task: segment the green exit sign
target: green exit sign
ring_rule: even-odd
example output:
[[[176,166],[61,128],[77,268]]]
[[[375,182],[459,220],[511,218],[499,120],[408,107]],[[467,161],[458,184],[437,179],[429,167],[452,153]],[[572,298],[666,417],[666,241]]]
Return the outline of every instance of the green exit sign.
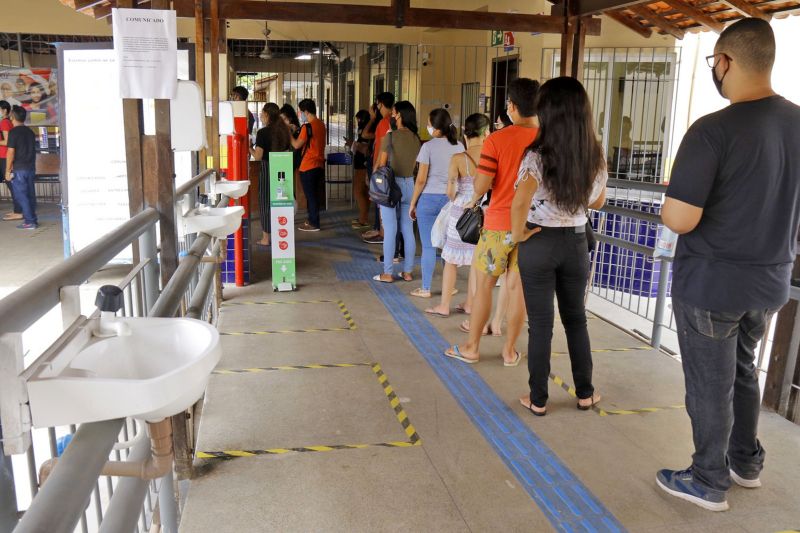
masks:
[[[495,30],[491,32],[491,46],[498,46],[503,45],[504,32],[502,31]]]

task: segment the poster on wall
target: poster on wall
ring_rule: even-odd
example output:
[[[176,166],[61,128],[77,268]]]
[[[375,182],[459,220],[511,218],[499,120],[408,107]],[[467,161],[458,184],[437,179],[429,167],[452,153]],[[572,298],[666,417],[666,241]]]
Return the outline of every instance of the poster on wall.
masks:
[[[64,229],[65,255],[72,255],[130,219],[122,98],[118,96],[118,71],[115,51],[109,46],[101,47],[94,43],[90,45],[68,44],[59,50],[60,88],[65,104],[61,116],[63,137],[61,183],[65,210]],[[183,183],[192,176],[192,154],[188,152],[174,152],[176,183]],[[190,51],[182,48],[178,53],[179,75],[187,80],[190,76]],[[154,132],[152,102],[144,101],[145,133]],[[132,251],[129,246],[114,259],[114,263],[131,263]]]
[[[175,97],[177,89],[177,44],[176,11],[166,10],[115,8],[112,11],[114,48],[117,58],[119,89],[118,95],[122,98],[140,98],[171,99]]]
[[[11,68],[9,69],[0,69],[0,100],[6,100],[11,106],[18,105],[28,110],[26,124],[33,126],[59,126],[59,107],[57,69],[49,68]]]
[[[269,166],[272,255],[272,284],[273,290],[282,291],[290,291],[296,288],[295,248],[294,219],[293,154],[289,152],[274,152],[269,154]]]

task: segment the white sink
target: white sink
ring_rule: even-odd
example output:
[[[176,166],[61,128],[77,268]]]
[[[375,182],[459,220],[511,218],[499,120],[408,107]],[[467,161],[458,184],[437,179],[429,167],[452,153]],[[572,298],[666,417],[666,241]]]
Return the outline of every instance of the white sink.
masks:
[[[233,181],[222,179],[213,184],[215,194],[222,194],[230,198],[237,199],[243,196],[247,193],[250,184],[249,180]]]
[[[201,232],[219,238],[226,237],[237,230],[240,226],[242,217],[244,210],[244,206],[234,206],[218,208],[214,208],[205,206],[200,206],[189,211],[183,218],[184,234],[195,233]]]
[[[219,334],[214,327],[202,321],[186,318],[114,318],[125,331],[122,335],[102,338],[95,336],[97,319],[87,321],[74,335],[73,341],[50,357],[43,356],[44,360],[27,380],[28,395],[34,427],[47,427],[130,417],[152,422],[180,413],[195,403],[204,393],[210,374],[220,359]]]

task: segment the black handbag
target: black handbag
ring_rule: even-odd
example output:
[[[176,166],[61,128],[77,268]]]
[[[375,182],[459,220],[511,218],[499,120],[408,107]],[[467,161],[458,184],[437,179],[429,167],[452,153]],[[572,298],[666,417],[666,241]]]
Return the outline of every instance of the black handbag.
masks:
[[[456,224],[456,229],[462,241],[465,243],[474,245],[478,243],[480,237],[480,233],[483,227],[484,219],[484,214],[479,202],[471,208],[465,209],[464,213],[461,215]]]

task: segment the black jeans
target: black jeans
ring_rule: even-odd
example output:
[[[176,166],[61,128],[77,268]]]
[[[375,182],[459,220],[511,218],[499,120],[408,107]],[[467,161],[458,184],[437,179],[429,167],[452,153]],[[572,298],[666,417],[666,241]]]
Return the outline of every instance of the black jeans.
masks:
[[[679,344],[685,377],[686,407],[691,420],[695,450],[692,464],[693,478],[714,490],[727,491],[731,485],[729,468],[746,477],[757,477],[763,466],[765,451],[756,437],[760,407],[760,392],[755,364],[755,347],[765,334],[769,318],[776,310],[761,309],[744,312],[716,312],[695,307],[678,298],[673,298],[673,306],[679,338]]]
[[[576,393],[579,399],[589,398],[593,395],[592,376],[593,367],[584,302],[584,298],[589,270],[589,257],[585,232],[576,233],[576,228],[546,228],[518,246],[518,259],[529,324],[528,359],[530,399],[536,407],[544,407],[548,399],[548,381],[550,373],[551,345],[554,321],[554,293],[558,300],[559,312],[566,334]]]
[[[271,233],[270,191],[269,167],[267,162],[262,160],[259,176],[259,194],[258,198],[260,215],[260,220],[262,231],[265,233]]]
[[[318,190],[320,181],[324,180],[324,169],[320,167],[299,173],[301,182],[307,201],[308,221],[310,225],[316,228],[320,228],[320,208],[318,194]]]

